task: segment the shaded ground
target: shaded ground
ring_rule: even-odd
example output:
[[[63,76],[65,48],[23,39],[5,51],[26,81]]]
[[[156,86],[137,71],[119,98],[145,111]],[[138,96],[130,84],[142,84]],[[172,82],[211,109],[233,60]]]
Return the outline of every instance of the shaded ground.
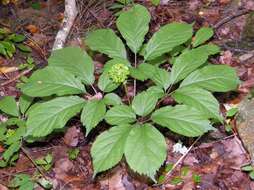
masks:
[[[224,126],[218,126],[218,131],[202,137],[185,159],[183,163],[173,173],[168,184],[163,186],[152,186],[150,181],[131,172],[123,162],[119,166],[92,179],[93,172],[89,150],[94,137],[99,131],[95,131],[90,137],[84,138],[80,129],[80,124],[73,119],[69,125],[74,126],[67,131],[65,135],[55,136],[46,142],[26,147],[28,153],[33,160],[49,153],[53,153],[54,163],[53,168],[45,174],[53,181],[54,189],[108,189],[112,190],[137,189],[162,189],[175,190],[179,189],[188,190],[194,189],[215,190],[233,189],[244,190],[254,189],[254,184],[249,178],[247,174],[241,171],[241,166],[250,163],[249,155],[244,149],[235,129],[231,135],[225,132]],[[247,41],[242,32],[248,30],[244,27],[247,15],[234,18],[230,16],[254,8],[254,2],[250,0],[214,0],[194,0],[162,1],[162,5],[156,7],[151,5],[147,0],[134,1],[146,5],[151,13],[152,19],[150,35],[158,29],[160,25],[175,21],[195,22],[196,29],[202,26],[216,26],[216,35],[213,41],[221,46],[224,50],[221,55],[209,61],[215,64],[227,64],[236,68],[240,77],[244,81],[239,88],[238,92],[224,95],[217,95],[221,103],[221,109],[225,111],[223,104],[228,103],[237,104],[242,98],[254,85],[254,52],[253,41],[242,47],[242,42]],[[40,1],[40,10],[31,9],[31,1],[21,1],[18,6],[0,7],[0,26],[8,27],[14,32],[23,33],[29,38],[26,42],[33,50],[32,55],[38,67],[42,67],[47,64],[46,60],[50,53],[54,38],[63,17],[63,0],[54,0],[47,3]],[[108,27],[115,28],[115,17],[112,10],[108,9],[113,1],[85,1],[79,0],[79,14],[66,44],[84,46],[82,39],[88,31],[94,28]],[[27,173],[32,175],[36,170],[30,159],[22,152],[16,166],[0,170],[0,183],[6,186],[15,173]],[[182,156],[172,152],[173,146],[180,138],[168,133],[168,154],[167,163],[175,163]],[[20,93],[15,86],[17,80],[0,87],[0,96],[12,95],[18,97]],[[0,66],[16,66],[22,62],[22,54],[18,52],[13,59],[5,59],[0,56]],[[71,146],[80,148],[80,153],[76,161],[69,161],[67,153]],[[9,81],[23,71],[18,71],[0,75],[0,84]],[[181,169],[188,166],[188,172],[182,177],[183,181],[176,185],[172,185],[172,179],[181,175]],[[98,66],[106,61],[102,55],[96,55],[95,60]],[[188,148],[193,143],[193,139],[181,139]],[[194,184],[193,174],[201,176],[201,182]],[[224,18],[228,18],[227,22],[222,22]],[[234,119],[230,123],[235,124]]]

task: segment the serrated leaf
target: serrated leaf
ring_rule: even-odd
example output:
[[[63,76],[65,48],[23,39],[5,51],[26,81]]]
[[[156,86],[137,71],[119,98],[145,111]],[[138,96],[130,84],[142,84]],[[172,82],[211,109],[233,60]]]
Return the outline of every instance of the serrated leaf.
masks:
[[[192,86],[200,87],[208,90],[214,92],[225,92],[236,89],[238,84],[239,84],[239,80],[236,73],[235,69],[230,67],[231,66],[223,65],[210,65],[202,68],[192,73],[186,78],[183,81],[180,86],[181,87]]]
[[[173,65],[171,72],[171,79],[170,77],[171,84],[177,83],[178,82],[183,79],[187,76],[192,72],[205,63],[207,62],[208,56],[204,48],[200,47],[199,48],[193,49],[181,54],[181,55],[177,57]]]
[[[81,110],[85,103],[84,99],[82,99],[76,96],[71,96],[67,97],[61,97],[42,103],[39,104],[32,109],[28,112],[27,127],[27,131],[26,136],[38,137],[42,137],[46,136],[56,129],[58,129],[63,128],[69,119],[77,114]]]
[[[122,104],[122,100],[121,99],[117,94],[113,93],[108,93],[110,94],[106,94],[103,99],[104,103],[107,105],[113,105],[113,106]]]
[[[156,95],[159,99],[163,97],[165,94],[165,93],[161,87],[156,86],[152,86],[148,88],[147,91],[148,92]]]
[[[66,95],[75,94],[79,94],[83,92],[85,92],[85,90],[84,86],[79,79],[75,78],[75,76],[62,68],[58,67],[51,67],[51,66],[37,71],[33,73],[33,75],[29,78],[28,82],[23,85],[22,85],[21,89],[23,93],[29,96],[34,97],[43,97],[53,95],[55,94],[59,96]]]
[[[208,131],[214,129],[210,125],[208,120],[197,110],[189,106],[183,105],[178,105],[174,107],[170,106],[163,107],[155,111],[152,115],[152,120],[159,125],[163,126],[168,128],[174,132],[188,137],[194,137],[202,135]]]
[[[116,23],[118,29],[123,37],[126,41],[127,44],[132,51],[133,53],[137,53],[140,49],[144,40],[145,36],[149,29],[149,24],[151,16],[147,9],[144,6],[136,4],[132,8],[125,12],[122,12],[118,18]]]
[[[175,91],[172,96],[178,103],[182,103],[189,106],[193,107],[200,111],[202,114],[208,118],[212,118],[222,121],[222,118],[219,113],[219,104],[215,97],[208,91],[200,88],[186,87],[182,87],[184,88],[180,88]]]
[[[137,115],[141,116],[145,116],[152,112],[155,107],[157,102],[159,98],[156,94],[149,92],[144,91],[135,96],[132,102],[132,108],[135,112]]]
[[[107,112],[105,116],[105,118],[106,122],[112,125],[120,125],[134,122],[136,120],[136,116],[134,112],[131,107],[130,107],[126,105],[119,105],[115,106],[108,111]]]
[[[100,77],[98,81],[98,86],[101,91],[106,92],[110,92],[116,89],[120,84],[118,83],[114,83],[110,78],[107,72],[103,72],[100,76]]]
[[[3,97],[0,101],[0,110],[7,114],[18,117],[19,115],[19,113],[17,105],[14,97],[10,96],[7,96]]]
[[[125,143],[130,131],[132,128],[128,125],[122,125],[113,127],[109,130],[104,132],[98,136],[92,146],[91,153],[93,159],[94,175],[95,175],[100,172],[104,171],[113,167],[114,166],[122,159],[124,152]]]
[[[150,78],[156,85],[162,87],[165,91],[170,85],[170,73],[164,69],[163,69],[156,67],[155,66],[154,71],[153,75]]]
[[[208,40],[212,37],[214,33],[212,28],[204,27],[203,27],[199,29],[196,34],[193,42],[192,43],[193,47],[196,47],[200,45]]]
[[[85,51],[78,47],[68,47],[53,51],[48,61],[49,66],[59,67],[62,68],[76,76],[82,79],[82,81],[86,83],[87,84],[93,84],[94,80],[95,80],[94,75],[94,66],[93,62],[91,58]]]
[[[144,174],[150,177],[154,180],[154,176],[166,158],[167,146],[164,138],[162,134],[155,128],[149,124],[138,126],[136,125],[130,132],[126,142],[124,153],[127,162],[131,169],[139,173],[140,174]]]
[[[139,64],[137,68],[131,67],[130,70],[130,74],[133,78],[143,81],[148,79],[152,77],[155,72],[155,67],[156,66],[145,63]]]
[[[92,50],[97,51],[98,51],[107,55],[112,58],[126,58],[126,51],[123,43],[119,37],[110,29],[99,29],[89,33],[85,41],[86,43]]]
[[[87,102],[83,109],[81,116],[81,121],[85,127],[86,129],[86,136],[88,135],[91,130],[97,126],[100,121],[102,121],[106,112],[106,107],[105,103],[101,100],[97,100],[95,99]]]
[[[146,48],[145,49],[145,54],[144,56],[145,60],[151,60],[165,53],[169,52],[175,47],[181,44],[182,44],[188,40],[192,37],[192,25],[188,24],[180,23],[172,23],[164,26],[159,29],[152,37],[147,44]]]
[[[22,94],[19,99],[19,103],[20,111],[23,115],[24,114],[32,103],[34,99],[33,97],[28,96],[24,94]]]

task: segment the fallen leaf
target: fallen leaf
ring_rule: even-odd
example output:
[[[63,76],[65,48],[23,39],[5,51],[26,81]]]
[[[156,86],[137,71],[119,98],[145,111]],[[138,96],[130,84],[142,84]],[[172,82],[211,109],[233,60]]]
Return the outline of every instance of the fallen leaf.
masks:
[[[39,32],[39,30],[37,26],[31,24],[27,26],[26,25],[26,30],[27,30],[31,33],[33,34]]]
[[[70,128],[69,127],[66,133],[65,134],[64,139],[64,143],[69,146],[74,147],[76,147],[78,145],[79,139],[80,129],[75,126],[74,126]]]
[[[0,74],[4,74],[16,71],[18,71],[18,67],[0,67]]]

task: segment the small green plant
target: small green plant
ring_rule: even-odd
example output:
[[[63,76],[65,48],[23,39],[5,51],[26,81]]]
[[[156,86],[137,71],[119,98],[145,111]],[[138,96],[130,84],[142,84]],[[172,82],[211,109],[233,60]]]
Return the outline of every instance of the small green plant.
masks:
[[[8,96],[6,96],[0,100],[0,110],[10,116],[10,118],[5,122],[0,123],[0,142],[3,146],[5,150],[2,155],[0,159],[0,167],[5,167],[13,164],[15,160],[17,160],[19,156],[19,150],[21,146],[22,142],[22,139],[26,132],[26,124],[24,120],[23,121],[24,115],[25,113],[31,104],[33,100],[33,98],[23,95],[22,95],[19,100],[19,106],[17,106],[16,102],[14,97]]]
[[[140,174],[148,176],[155,181],[155,175],[166,159],[167,147],[164,135],[156,128],[159,126],[167,128],[173,132],[188,137],[197,137],[211,130],[215,130],[209,119],[214,121],[223,122],[219,109],[219,103],[211,92],[225,92],[236,89],[239,81],[234,69],[226,65],[211,65],[208,61],[209,56],[216,54],[220,51],[216,45],[204,44],[211,36],[212,29],[208,28],[201,28],[196,34],[192,42],[193,32],[192,25],[184,23],[173,23],[163,26],[143,45],[144,40],[149,28],[150,14],[146,8],[140,5],[134,5],[130,9],[121,13],[116,22],[118,30],[125,40],[128,47],[133,54],[127,55],[126,47],[120,38],[110,29],[99,29],[92,32],[86,37],[85,42],[91,50],[102,53],[108,56],[108,60],[105,64],[98,80],[95,80],[94,71],[94,65],[91,57],[83,50],[77,47],[69,47],[54,51],[48,61],[48,66],[35,72],[24,84],[19,85],[24,95],[42,100],[31,106],[27,112],[27,130],[24,138],[28,141],[33,141],[47,136],[62,129],[71,118],[81,112],[81,120],[86,130],[86,136],[96,127],[100,127],[100,122],[106,122],[111,128],[98,136],[92,146],[91,153],[93,159],[94,175],[107,170],[118,164],[124,156],[131,169]],[[162,105],[163,100],[172,96],[179,105],[173,106],[169,105],[165,106]],[[130,101],[126,100],[126,87],[133,87],[133,97],[130,97]],[[168,60],[173,67],[164,69]]]
[[[42,167],[45,171],[49,171],[52,167],[53,163],[53,158],[52,154],[48,154],[44,157],[42,157],[35,160],[35,162],[38,166]]]
[[[23,44],[24,40],[25,40],[25,36],[20,34],[15,34],[11,33],[11,31],[5,28],[0,28],[0,55],[2,55],[8,58],[12,58],[14,53],[16,52],[16,49],[18,49],[23,52],[31,52],[31,48]]]
[[[252,165],[245,165],[247,166],[243,166],[241,169],[242,171],[247,172],[248,172],[249,177],[253,180],[254,180],[254,169]]]
[[[15,176],[12,180],[9,185],[10,188],[13,188],[21,190],[33,190],[35,185],[35,183],[32,178],[28,175],[24,174],[19,174]]]
[[[77,148],[73,148],[73,149],[68,150],[68,158],[71,160],[76,160],[80,152],[81,151]]]

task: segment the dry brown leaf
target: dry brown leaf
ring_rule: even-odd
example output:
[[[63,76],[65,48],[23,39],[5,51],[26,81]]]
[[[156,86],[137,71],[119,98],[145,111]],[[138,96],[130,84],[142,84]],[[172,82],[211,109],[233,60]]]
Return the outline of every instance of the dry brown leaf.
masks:
[[[39,32],[39,28],[36,26],[31,24],[27,26],[26,27],[26,31],[27,29],[30,33],[35,34],[33,33],[38,33]]]
[[[0,67],[0,74],[4,74],[16,71],[18,71],[18,67]]]

